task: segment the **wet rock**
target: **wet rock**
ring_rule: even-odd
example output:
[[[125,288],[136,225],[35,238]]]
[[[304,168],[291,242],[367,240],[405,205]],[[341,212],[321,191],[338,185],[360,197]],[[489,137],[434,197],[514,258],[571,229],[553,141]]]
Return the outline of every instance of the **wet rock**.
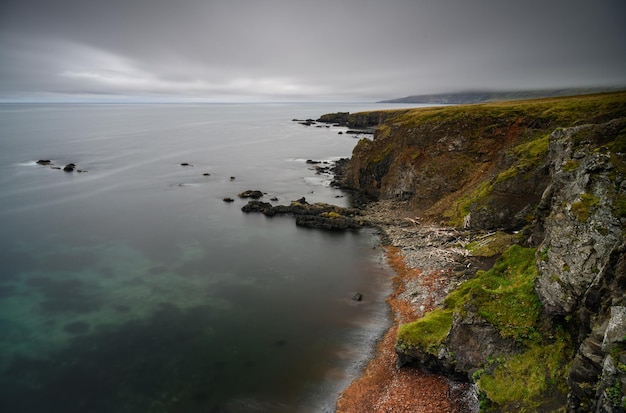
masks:
[[[46,165],[44,166],[51,165],[51,160],[45,159],[41,159],[36,162],[36,163],[40,165]]]
[[[76,166],[74,163],[70,163],[64,166],[63,171],[68,172],[73,172],[75,170]]]
[[[324,203],[308,204],[304,197],[300,199],[292,202],[288,205],[273,205],[267,202],[255,200],[249,201],[246,205],[242,207],[242,211],[248,213],[253,212],[262,213],[268,217],[272,217],[276,215],[293,215],[296,219],[296,225],[311,228],[330,230],[358,229],[365,223],[354,218],[362,213],[356,209],[344,208]]]
[[[247,204],[242,207],[242,211],[248,213],[252,212],[256,212],[265,213],[272,208],[272,205],[269,203],[261,201],[249,201]]]
[[[223,197],[223,201],[229,203],[235,202],[234,201],[234,199],[229,197],[225,197],[224,199]]]
[[[363,300],[363,294],[357,292],[352,296],[352,300],[355,301],[359,302]]]
[[[238,197],[243,198],[247,198],[258,199],[262,197],[263,197],[263,192],[258,190],[247,190],[243,192],[238,194]]]

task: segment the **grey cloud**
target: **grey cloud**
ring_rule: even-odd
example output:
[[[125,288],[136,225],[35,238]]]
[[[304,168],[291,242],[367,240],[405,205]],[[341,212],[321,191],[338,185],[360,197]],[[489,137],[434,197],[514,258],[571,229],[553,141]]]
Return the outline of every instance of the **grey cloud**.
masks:
[[[3,2],[0,11],[0,98],[51,93],[118,94],[122,96],[163,96],[217,99],[328,99],[369,100],[413,94],[484,88],[499,89],[626,85],[626,29],[619,20],[626,10],[622,1],[535,1],[516,2],[451,0],[447,1],[391,0],[387,2],[364,0],[320,1],[312,2],[277,0],[168,1],[112,0],[107,2],[23,0]]]

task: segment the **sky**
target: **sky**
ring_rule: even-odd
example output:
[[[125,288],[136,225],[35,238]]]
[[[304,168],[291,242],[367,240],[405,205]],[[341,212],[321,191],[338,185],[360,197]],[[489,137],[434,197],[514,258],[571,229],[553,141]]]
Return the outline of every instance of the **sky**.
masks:
[[[0,5],[0,101],[213,101],[218,102],[269,101],[374,101],[412,95],[477,90],[529,90],[578,87],[626,87],[626,0],[613,0],[275,0],[1,0]]]

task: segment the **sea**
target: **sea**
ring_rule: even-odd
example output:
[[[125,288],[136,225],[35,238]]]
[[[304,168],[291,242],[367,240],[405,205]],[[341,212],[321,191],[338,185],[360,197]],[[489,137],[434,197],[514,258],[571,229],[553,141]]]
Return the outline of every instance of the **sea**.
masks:
[[[241,208],[247,201],[236,196],[248,189],[264,191],[264,201],[282,205],[303,197],[308,201],[350,206],[349,195],[329,185],[333,176],[319,173],[309,159],[325,166],[351,153],[360,136],[345,134],[346,128],[322,125],[305,126],[292,119],[316,118],[327,112],[397,108],[397,105],[353,103],[261,103],[255,104],[0,104],[0,411],[9,413],[296,412],[334,412],[337,396],[359,373],[373,352],[374,344],[390,323],[386,299],[393,275],[385,262],[375,229],[334,232],[296,227],[293,217],[242,213]],[[76,165],[72,173],[61,169],[70,162]],[[361,302],[353,299],[355,293],[363,294]],[[51,165],[36,163],[45,158]]]

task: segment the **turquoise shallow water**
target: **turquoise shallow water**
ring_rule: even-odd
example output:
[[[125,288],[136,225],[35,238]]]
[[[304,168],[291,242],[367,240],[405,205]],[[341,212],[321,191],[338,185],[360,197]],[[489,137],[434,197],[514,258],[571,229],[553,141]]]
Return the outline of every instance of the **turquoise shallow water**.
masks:
[[[373,342],[387,325],[385,298],[390,277],[372,231],[333,233],[297,228],[292,218],[242,214],[243,199],[227,204],[221,199],[249,189],[260,189],[283,203],[305,196],[310,202],[349,203],[341,192],[328,186],[329,178],[310,169],[305,159],[332,160],[349,155],[357,140],[335,128],[304,127],[290,119],[312,117],[332,111],[373,109],[379,106],[271,105],[0,105],[0,228],[0,411],[29,412],[283,412],[332,411],[338,392],[353,378],[368,356]],[[67,173],[34,163],[38,159],[50,159],[59,167],[73,161],[84,173]],[[356,291],[365,294],[363,303],[350,300]]]

